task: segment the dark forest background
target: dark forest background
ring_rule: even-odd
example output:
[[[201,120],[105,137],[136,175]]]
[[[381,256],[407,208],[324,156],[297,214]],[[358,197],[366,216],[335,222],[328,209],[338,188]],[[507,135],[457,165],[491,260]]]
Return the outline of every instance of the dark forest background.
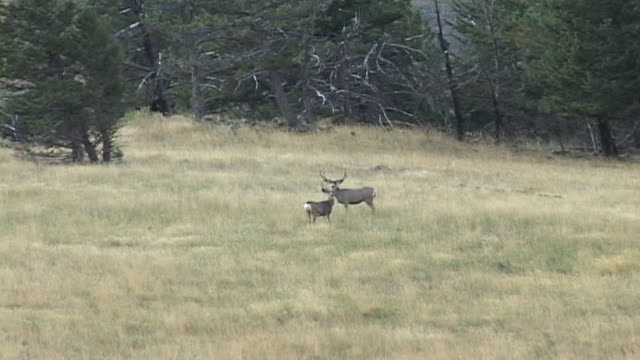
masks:
[[[0,4],[0,121],[4,136],[14,141],[69,148],[71,160],[110,161],[117,153],[116,135],[126,111],[145,108],[164,114],[191,113],[196,121],[236,121],[244,124],[278,126],[293,131],[315,131],[319,123],[376,125],[387,128],[426,127],[448,133],[460,140],[489,138],[496,142],[509,142],[523,137],[558,144],[559,152],[582,151],[617,157],[631,153],[640,146],[639,112],[640,78],[640,2],[629,0],[425,0],[412,2],[408,0],[86,0],[82,1],[20,0]]]

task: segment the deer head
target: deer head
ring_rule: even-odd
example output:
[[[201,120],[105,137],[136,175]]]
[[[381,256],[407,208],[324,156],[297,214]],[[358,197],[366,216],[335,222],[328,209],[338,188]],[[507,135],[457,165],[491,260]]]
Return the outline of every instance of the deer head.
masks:
[[[324,201],[317,202],[309,201],[305,203],[304,208],[308,215],[309,219],[309,223],[315,223],[317,217],[326,217],[328,222],[331,223],[330,218],[335,199],[335,191],[324,188],[323,183],[321,183],[321,188],[322,192],[329,195],[329,199]]]
[[[324,175],[324,171],[320,171],[320,176],[324,182],[330,184],[330,191],[334,191],[339,189],[339,187],[342,183],[347,177],[347,172],[345,167],[344,171],[344,175],[343,178],[335,180],[330,179],[328,178]]]

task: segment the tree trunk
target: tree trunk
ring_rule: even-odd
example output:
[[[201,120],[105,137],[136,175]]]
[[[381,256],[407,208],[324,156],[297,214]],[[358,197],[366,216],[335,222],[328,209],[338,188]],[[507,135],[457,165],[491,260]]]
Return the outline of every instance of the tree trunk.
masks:
[[[101,132],[102,140],[102,158],[103,162],[107,163],[111,161],[112,155],[112,151],[113,145],[111,135],[112,134],[108,131],[103,131]]]
[[[273,70],[270,73],[271,87],[275,97],[276,102],[279,108],[285,119],[287,124],[290,129],[297,129],[299,126],[299,122],[292,107],[288,100],[287,95],[282,84],[282,80],[280,75],[277,71]]]
[[[72,162],[76,163],[81,162],[84,158],[84,154],[81,131],[78,128],[77,124],[70,120],[66,120],[69,121],[65,125],[65,134],[71,145],[71,158]]]
[[[340,54],[341,60],[338,61],[336,80],[336,89],[344,91],[344,95],[339,97],[343,109],[344,123],[345,125],[349,123],[353,115],[353,110],[351,104],[351,93],[349,83],[350,55],[346,40],[340,49]]]
[[[83,149],[82,142],[79,136],[73,136],[72,140],[71,141],[71,146],[72,150],[71,157],[72,162],[77,163],[81,162],[84,158],[84,151]]]
[[[89,136],[86,132],[83,134],[82,141],[85,152],[86,152],[91,163],[96,163],[99,161],[96,149],[95,148],[94,144],[92,144],[89,138]]]
[[[454,112],[456,120],[455,124],[456,128],[456,138],[460,141],[462,141],[464,137],[464,120],[461,111],[460,101],[457,92],[457,82],[454,76],[450,60],[448,49],[448,45],[445,39],[444,39],[442,23],[440,15],[438,0],[434,0],[438,30],[438,38],[440,46],[444,56],[446,70],[449,90],[451,94]]]
[[[168,81],[162,78],[161,71],[161,60],[160,55],[156,56],[160,52],[157,52],[151,40],[151,36],[144,22],[144,18],[146,15],[144,12],[144,3],[141,2],[138,11],[138,17],[142,34],[142,39],[143,51],[149,68],[152,69],[153,74],[151,77],[154,81],[152,100],[150,104],[150,110],[154,112],[159,112],[165,115],[170,114],[170,108],[166,96],[166,91],[169,85]]]
[[[192,98],[192,104],[195,120],[197,121],[201,120],[204,116],[204,107],[200,83],[201,82],[199,61],[197,45],[193,44],[191,51],[190,58],[192,71],[191,72]]]
[[[500,93],[500,64],[499,49],[496,33],[496,27],[493,20],[495,16],[489,15],[494,13],[495,7],[495,3],[488,4],[485,1],[482,6],[486,21],[488,25],[488,30],[491,41],[494,71],[493,74],[488,74],[488,78],[495,118],[495,140],[496,144],[500,143],[503,123],[502,113],[500,109],[499,97]]]
[[[170,109],[168,101],[167,101],[162,88],[162,85],[157,85],[155,88],[153,100],[150,105],[150,110],[153,112],[158,112],[164,115],[170,114]]]
[[[615,142],[615,138],[612,130],[608,120],[601,118],[597,118],[598,125],[598,129],[602,151],[605,156],[610,157],[619,155],[617,147]]]
[[[303,114],[306,121],[308,125],[315,126],[316,120],[316,116],[314,111],[313,104],[311,97],[311,89],[305,85],[303,92],[303,103],[304,109]]]
[[[311,61],[311,57],[310,53],[311,49],[309,37],[306,33],[304,36],[304,61],[302,66],[301,77],[303,85],[303,94],[302,92],[304,110],[303,111],[303,117],[307,124],[314,126],[316,119],[313,107],[313,103],[312,98],[313,94],[312,90],[310,86],[310,76],[309,65]],[[315,17],[315,11],[314,14]]]
[[[495,136],[495,141],[498,145],[501,141],[502,126],[503,124],[502,113],[501,113],[499,104],[498,97],[493,81],[489,80],[490,90],[492,98],[492,104],[494,112]]]

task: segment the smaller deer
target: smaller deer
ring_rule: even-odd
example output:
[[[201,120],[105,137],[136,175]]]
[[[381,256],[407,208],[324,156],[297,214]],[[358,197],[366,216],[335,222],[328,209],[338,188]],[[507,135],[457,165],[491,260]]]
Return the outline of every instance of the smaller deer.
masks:
[[[340,203],[344,205],[345,208],[348,212],[348,205],[355,205],[364,202],[368,205],[372,212],[372,214],[375,213],[375,207],[373,202],[376,195],[376,190],[371,187],[366,187],[351,189],[340,189],[340,186],[347,176],[347,172],[345,168],[343,179],[333,180],[325,177],[324,172],[320,170],[320,176],[324,182],[330,184],[329,191],[334,194],[335,199]]]
[[[304,208],[308,215],[309,219],[309,223],[315,223],[317,217],[326,216],[328,222],[331,223],[330,218],[335,199],[333,191],[325,189],[321,183],[321,190],[329,195],[329,199],[324,201],[318,202],[309,201],[305,203]]]

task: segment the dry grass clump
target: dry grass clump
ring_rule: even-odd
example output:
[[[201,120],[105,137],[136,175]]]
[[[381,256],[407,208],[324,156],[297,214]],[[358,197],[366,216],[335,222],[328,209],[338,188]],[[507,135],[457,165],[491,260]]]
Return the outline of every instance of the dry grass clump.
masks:
[[[194,123],[184,117],[163,118],[137,114],[121,132],[125,162],[107,166],[45,166],[17,160],[7,148],[0,152],[0,359],[38,358],[355,359],[633,358],[640,350],[640,305],[637,284],[640,279],[640,215],[638,166],[633,163],[553,159],[534,153],[525,155],[486,145],[461,145],[437,134],[354,127],[313,134],[295,134],[245,128],[233,132],[223,127]],[[322,219],[310,227],[302,206],[306,200],[321,200],[319,169],[338,177],[345,166],[350,173],[343,187],[374,186],[378,190],[377,213],[373,218],[367,206],[335,207],[330,226]]]

